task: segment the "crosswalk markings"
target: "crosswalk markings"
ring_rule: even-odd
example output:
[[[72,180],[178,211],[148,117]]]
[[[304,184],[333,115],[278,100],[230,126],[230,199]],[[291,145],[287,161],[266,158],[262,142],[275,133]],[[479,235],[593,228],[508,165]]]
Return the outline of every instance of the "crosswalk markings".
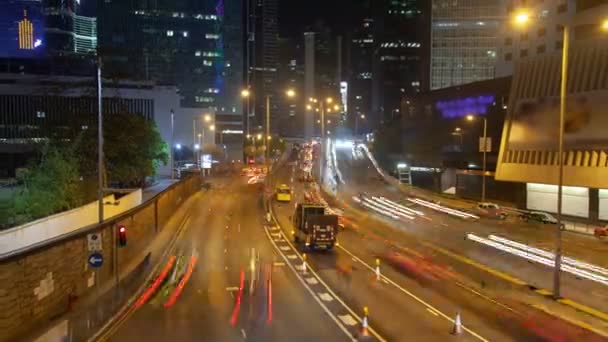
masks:
[[[287,258],[292,260],[297,259],[297,255],[291,254],[286,256],[288,257]]]
[[[289,246],[281,246],[279,247],[282,251],[286,251],[290,250],[290,247]]]
[[[279,267],[285,266],[285,263],[283,262],[274,262],[274,264],[272,265]]]

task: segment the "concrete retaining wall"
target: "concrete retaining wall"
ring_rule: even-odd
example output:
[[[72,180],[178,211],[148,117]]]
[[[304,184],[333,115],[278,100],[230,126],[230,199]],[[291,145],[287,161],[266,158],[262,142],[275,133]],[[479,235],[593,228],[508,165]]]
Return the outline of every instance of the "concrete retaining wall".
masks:
[[[115,217],[99,225],[94,225],[68,234],[59,239],[17,254],[6,253],[0,256],[0,341],[16,340],[31,329],[46,323],[68,310],[68,298],[72,295],[83,297],[88,295],[95,287],[95,279],[101,284],[114,281],[121,268],[136,261],[136,257],[141,255],[140,251],[156,237],[172,214],[189,196],[200,190],[201,184],[200,178],[192,177],[181,181],[136,208]],[[104,258],[104,263],[96,276],[94,270],[88,264],[87,233],[101,232]],[[116,227],[123,223],[127,228],[128,245],[123,248],[118,248],[116,242]]]
[[[96,201],[80,207],[37,220],[20,226],[5,230],[0,231],[0,255],[36,244],[42,243],[47,240],[52,239],[98,222],[98,202]],[[113,194],[104,198],[104,218],[107,220],[131,209],[141,204],[142,200],[142,191],[139,189],[121,197],[118,201]]]

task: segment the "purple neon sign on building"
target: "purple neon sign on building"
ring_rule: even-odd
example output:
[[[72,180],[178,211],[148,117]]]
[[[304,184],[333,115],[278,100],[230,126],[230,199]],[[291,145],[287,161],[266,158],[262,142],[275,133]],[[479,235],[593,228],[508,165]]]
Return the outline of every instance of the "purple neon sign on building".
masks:
[[[480,95],[482,96],[468,97],[455,100],[443,101],[439,101],[436,103],[436,107],[441,113],[443,118],[457,118],[464,117],[468,115],[487,115],[488,107],[494,103],[495,99],[495,95]]]

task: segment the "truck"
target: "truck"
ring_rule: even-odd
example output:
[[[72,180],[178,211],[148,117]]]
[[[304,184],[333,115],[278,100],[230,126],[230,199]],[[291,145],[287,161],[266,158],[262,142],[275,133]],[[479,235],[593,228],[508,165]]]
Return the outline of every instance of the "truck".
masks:
[[[298,244],[303,243],[305,247],[312,250],[317,249],[322,249],[331,250],[335,246],[338,232],[338,221],[339,219],[337,215],[329,214],[326,205],[315,203],[298,203],[294,214],[292,218],[294,229],[294,242]]]

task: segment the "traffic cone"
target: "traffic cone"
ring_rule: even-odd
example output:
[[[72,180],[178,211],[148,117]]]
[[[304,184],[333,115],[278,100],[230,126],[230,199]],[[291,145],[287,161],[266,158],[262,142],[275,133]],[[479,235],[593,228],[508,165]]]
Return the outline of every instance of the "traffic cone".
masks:
[[[369,327],[368,320],[368,316],[369,312],[368,307],[364,307],[364,315],[362,321],[361,337],[366,337],[370,336],[369,333],[368,329]]]
[[[455,316],[454,324],[452,332],[452,334],[457,335],[461,334],[462,332],[462,325],[461,320],[460,313],[457,313],[456,318]]]

